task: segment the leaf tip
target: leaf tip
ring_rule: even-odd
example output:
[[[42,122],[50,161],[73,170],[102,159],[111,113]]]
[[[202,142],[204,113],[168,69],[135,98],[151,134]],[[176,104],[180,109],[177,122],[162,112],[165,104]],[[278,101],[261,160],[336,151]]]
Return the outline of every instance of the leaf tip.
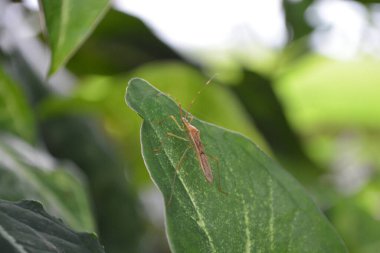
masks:
[[[52,55],[50,60],[50,64],[47,74],[47,78],[51,78],[58,70],[60,68],[60,64],[56,61],[53,55]]]
[[[143,79],[135,77],[129,80],[126,90],[125,100],[127,105],[134,110],[139,113],[139,109],[141,104],[141,101],[153,91],[157,91],[156,90],[153,86]]]

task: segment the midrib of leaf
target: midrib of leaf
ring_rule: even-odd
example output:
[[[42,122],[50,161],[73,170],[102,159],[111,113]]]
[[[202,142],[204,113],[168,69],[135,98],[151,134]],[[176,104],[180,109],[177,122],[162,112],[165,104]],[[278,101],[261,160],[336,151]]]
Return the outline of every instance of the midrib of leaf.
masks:
[[[196,222],[199,227],[205,234],[207,238],[210,245],[210,247],[212,251],[210,252],[217,252],[211,236],[210,235],[208,229],[207,229],[204,217],[200,209],[196,203],[195,199],[191,192],[192,192],[185,183],[180,174],[176,171],[173,173],[176,173],[176,175],[180,181],[185,191],[188,196],[195,211],[198,217],[198,221],[197,219]],[[170,162],[174,170],[175,170],[176,166],[175,162],[171,159],[169,154],[167,153],[166,149],[163,149],[166,157]],[[151,124],[150,126],[158,137],[162,140],[162,137],[160,137],[159,133]]]
[[[68,10],[69,2],[71,1],[64,0],[59,2],[61,2],[60,13],[59,12],[60,19],[59,17],[60,23],[58,27],[58,31],[57,33],[58,35],[57,46],[56,50],[58,50],[62,45],[66,38],[65,33],[66,35],[66,33],[62,31],[66,31],[68,26],[68,16],[69,18],[68,11],[64,11],[67,10]]]
[[[23,247],[23,246],[17,243],[15,238],[11,235],[0,225],[0,235],[6,240],[20,253],[28,253]]]
[[[87,23],[86,29],[81,31],[80,35],[74,33],[70,34],[70,24],[71,26],[70,11],[76,6],[72,6],[71,0],[60,1],[60,6],[53,10],[61,9],[56,14],[59,23],[55,26],[47,29],[51,50],[52,50],[50,67],[48,75],[53,74],[56,70],[64,65],[84,42],[88,37],[94,29],[96,24],[97,24],[107,11],[109,7],[109,0],[105,1],[105,5],[104,5],[97,10],[99,10],[96,16]],[[50,0],[40,0],[41,9],[45,14],[46,18],[46,7],[43,3]],[[71,36],[72,34],[74,39],[70,41],[67,35]],[[47,21],[45,18],[46,27],[48,27]],[[69,43],[67,47],[64,43]],[[50,8],[48,11],[52,11]],[[59,38],[55,38],[56,35]],[[59,51],[62,54],[58,54]],[[52,34],[54,35],[52,38]]]

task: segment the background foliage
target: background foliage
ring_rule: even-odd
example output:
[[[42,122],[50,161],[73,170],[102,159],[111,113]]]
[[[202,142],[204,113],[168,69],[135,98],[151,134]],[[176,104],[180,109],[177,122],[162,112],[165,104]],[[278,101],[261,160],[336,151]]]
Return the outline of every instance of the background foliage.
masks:
[[[272,50],[270,60],[258,57],[254,61],[230,60],[227,69],[206,60],[213,52],[200,52],[189,61],[184,52],[175,50],[163,41],[143,22],[136,17],[117,11],[106,1],[41,1],[40,13],[26,8],[23,4],[1,0],[0,8],[0,199],[7,200],[35,199],[42,202],[50,214],[62,218],[66,224],[79,231],[96,231],[107,253],[130,252],[168,252],[163,223],[163,203],[152,184],[141,158],[139,132],[141,121],[135,113],[126,107],[124,101],[125,87],[129,79],[136,76],[143,77],[187,107],[214,72],[219,74],[211,86],[205,89],[191,108],[192,113],[199,118],[242,133],[250,138],[275,159],[305,187],[341,235],[350,252],[365,253],[378,252],[380,248],[380,182],[379,178],[380,162],[379,154],[380,148],[379,60],[372,51],[344,61],[317,54],[309,44],[317,28],[306,21],[308,10],[316,1],[283,1],[283,7],[289,36],[286,45],[280,50]],[[378,8],[377,1],[351,1],[363,7],[369,21]],[[51,65],[46,62],[47,45],[51,51]],[[38,15],[42,15],[44,23],[38,22]]]

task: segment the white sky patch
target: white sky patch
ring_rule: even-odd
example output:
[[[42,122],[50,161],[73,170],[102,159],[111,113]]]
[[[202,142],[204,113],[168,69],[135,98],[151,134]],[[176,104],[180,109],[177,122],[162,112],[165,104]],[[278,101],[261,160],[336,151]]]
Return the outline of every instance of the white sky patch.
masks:
[[[38,0],[23,0],[23,4],[28,8],[33,10],[37,10],[39,9]]]
[[[308,17],[309,21],[318,29],[312,34],[312,45],[320,53],[334,57],[344,59],[349,59],[355,57],[359,51],[369,51],[365,48],[371,48],[370,51],[375,49],[373,42],[380,33],[371,28],[367,20],[367,11],[363,5],[352,1],[334,0],[321,0],[310,9]]]
[[[209,0],[178,1],[172,0],[113,0],[115,8],[140,18],[164,41],[170,45],[180,50],[191,52],[198,50],[205,52],[209,51],[215,54],[220,53],[218,57],[223,59],[228,58],[229,50],[235,50],[253,53],[258,58],[258,52],[250,51],[253,46],[259,46],[257,50],[282,48],[286,42],[286,32],[281,0],[239,0],[231,1]],[[311,36],[311,44],[317,52],[336,58],[347,59],[355,57],[359,53],[366,53],[372,55],[380,55],[380,4],[374,6],[369,14],[364,6],[354,1],[340,0],[318,0],[306,13],[307,20],[317,28]],[[24,0],[24,5],[31,9],[38,10],[37,0]],[[372,25],[368,21],[368,14],[371,15]],[[301,0],[291,0],[297,2]]]
[[[185,49],[204,48],[228,48],[239,44],[240,39],[245,44],[247,39],[253,42],[259,42],[270,47],[281,47],[285,42],[286,37],[280,0],[270,0],[264,1],[244,0],[226,1],[210,0],[206,1],[202,0],[185,1],[165,0],[158,1],[152,0],[114,0],[115,7],[139,17],[146,22],[167,42],[175,47]]]

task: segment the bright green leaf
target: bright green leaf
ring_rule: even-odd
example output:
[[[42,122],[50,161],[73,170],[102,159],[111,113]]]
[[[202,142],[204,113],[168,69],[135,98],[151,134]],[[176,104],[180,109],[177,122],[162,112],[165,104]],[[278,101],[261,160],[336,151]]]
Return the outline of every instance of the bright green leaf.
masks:
[[[109,0],[89,0],[79,1],[71,0],[59,1],[41,0],[40,3],[41,9],[44,15],[45,22],[49,44],[52,52],[49,74],[50,75],[56,72],[61,66],[65,64],[91,33],[108,9],[109,4]]]
[[[94,227],[91,210],[83,180],[80,180],[81,176],[73,165],[60,163],[48,154],[36,148],[13,136],[0,133],[0,199],[4,199],[12,201],[18,201],[24,199],[32,199],[40,201],[45,205],[50,213],[63,218],[65,222],[75,229],[90,231],[94,231]]]
[[[15,82],[8,77],[4,71],[0,67],[0,129],[3,131],[8,131],[18,135],[29,142],[33,142],[35,139],[35,124],[33,114],[28,104],[25,96],[21,90]]]
[[[209,158],[214,176],[214,181],[210,184],[205,180],[193,148],[184,157],[182,165],[176,174],[176,167],[190,143],[176,138],[169,138],[168,132],[187,139],[189,138],[183,133],[169,116],[174,115],[180,123],[178,105],[171,99],[141,79],[132,79],[129,83],[125,101],[144,119],[141,132],[142,153],[151,177],[163,194],[166,205],[166,221],[168,238],[173,252],[341,252],[346,252],[345,246],[330,224],[307,195],[304,190],[286,171],[281,168],[248,139],[237,133],[229,131],[194,118],[191,124],[200,130],[202,141]],[[221,191],[228,192],[224,195]]]
[[[0,246],[1,252],[39,253],[46,252],[58,252],[93,253],[104,252],[103,248],[99,243],[94,234],[80,233],[75,232],[62,223],[62,221],[51,216],[44,210],[42,205],[38,202],[32,201],[24,201],[16,203],[0,200]]]
[[[292,125],[301,133],[308,136],[316,135],[317,131],[324,132],[331,131],[336,132],[336,129],[348,128],[375,129],[379,129],[380,123],[378,115],[380,115],[380,100],[377,98],[380,93],[380,87],[379,83],[380,75],[380,61],[359,59],[345,62],[333,60],[319,56],[311,55],[301,60],[277,80],[277,84],[274,87],[276,92],[284,104],[284,107],[287,111],[287,115]]]

